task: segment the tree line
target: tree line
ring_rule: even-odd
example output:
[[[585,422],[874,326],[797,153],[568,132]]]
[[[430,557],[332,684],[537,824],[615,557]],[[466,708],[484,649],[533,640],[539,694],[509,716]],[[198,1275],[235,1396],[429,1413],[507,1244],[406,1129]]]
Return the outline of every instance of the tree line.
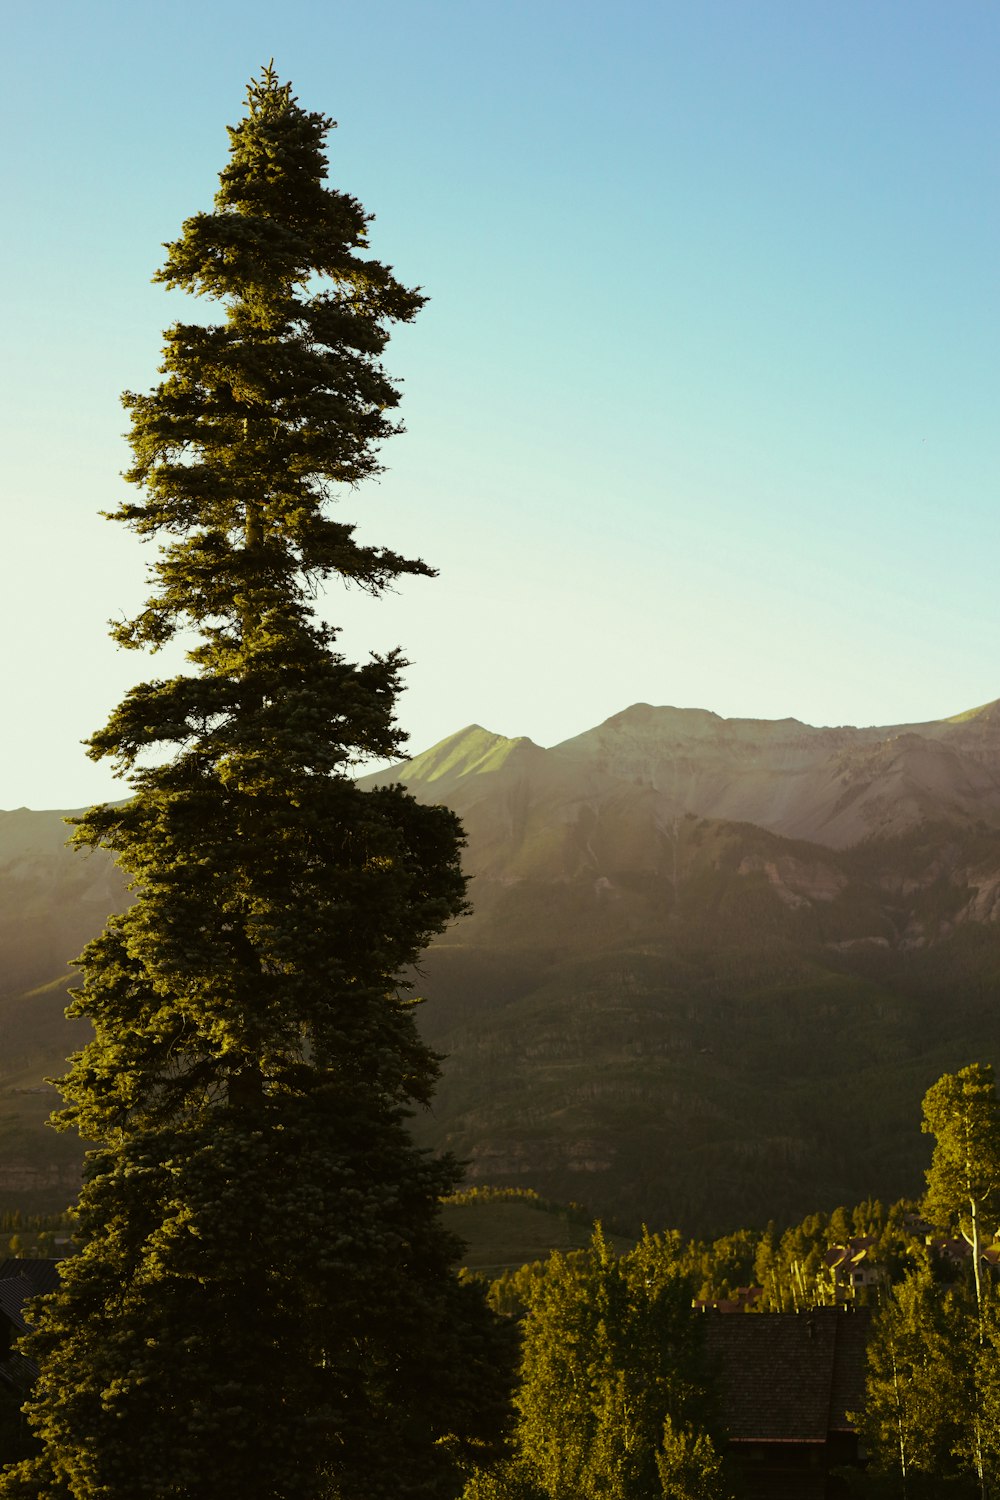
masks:
[[[599,1229],[590,1248],[535,1263],[493,1280],[489,1294],[494,1307],[521,1322],[523,1332],[513,1458],[476,1476],[466,1489],[466,1500],[726,1500],[741,1493],[741,1477],[726,1458],[726,1436],[703,1347],[706,1314],[697,1306],[730,1299],[737,1288],[755,1293],[727,1316],[764,1317],[832,1305],[849,1299],[873,1310],[864,1407],[855,1414],[867,1466],[840,1477],[854,1494],[910,1500],[941,1495],[984,1497],[1000,1495],[1000,1290],[991,1250],[1000,1209],[1000,1111],[991,1067],[977,1064],[941,1078],[924,1097],[923,1128],[935,1138],[924,1199],[884,1206],[876,1200],[811,1216],[782,1232],[739,1230],[711,1242],[685,1241],[679,1233],[644,1234],[637,1248],[616,1259]],[[860,1289],[834,1280],[834,1253],[855,1242],[879,1274]]]
[[[852,1300],[873,1312],[864,1405],[855,1415],[867,1465],[840,1477],[852,1495],[915,1500],[940,1495],[986,1499],[1000,1495],[1000,1240],[995,1234],[1000,1164],[1000,1113],[992,1070],[980,1063],[941,1078],[925,1096],[923,1126],[935,1140],[923,1199],[884,1206],[877,1200],[813,1214],[788,1229],[738,1230],[709,1242],[687,1240],[678,1231],[644,1232],[636,1246],[617,1255],[598,1225],[589,1246],[506,1272],[488,1285],[487,1300],[507,1332],[506,1339],[482,1344],[479,1365],[460,1350],[468,1400],[476,1407],[495,1401],[492,1446],[452,1453],[436,1480],[439,1494],[484,1500],[740,1500],[744,1481],[729,1454],[715,1371],[706,1357],[704,1336],[710,1317],[768,1318]],[[38,1454],[16,1423],[16,1405],[3,1403],[5,1451],[23,1460],[5,1471],[5,1482],[22,1484]],[[879,1273],[860,1288],[834,1278],[836,1251],[855,1245]],[[504,1417],[505,1375],[486,1368],[487,1358],[518,1350],[512,1422]],[[386,1452],[393,1453],[407,1409],[390,1402],[384,1411]],[[331,1476],[315,1493],[333,1499],[351,1491]],[[472,1189],[471,1197],[489,1202],[511,1197],[511,1190]],[[480,1289],[476,1278],[465,1278],[473,1306]],[[735,1309],[726,1314],[711,1311],[720,1301]]]

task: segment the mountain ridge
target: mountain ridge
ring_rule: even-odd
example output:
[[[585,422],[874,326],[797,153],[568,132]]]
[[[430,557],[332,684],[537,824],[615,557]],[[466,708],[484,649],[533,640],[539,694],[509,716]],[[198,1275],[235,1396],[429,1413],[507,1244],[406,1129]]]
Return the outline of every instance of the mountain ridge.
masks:
[[[627,1222],[671,1222],[700,1230],[807,1210],[817,1202],[920,1192],[921,1148],[907,1132],[925,1090],[939,1073],[1000,1052],[1000,714],[995,703],[922,725],[812,727],[795,720],[726,720],[709,712],[638,704],[553,747],[499,754],[445,779],[424,779],[433,751],[381,774],[429,800],[445,800],[464,820],[472,912],[430,949],[415,980],[429,999],[423,1023],[430,1042],[448,1058],[432,1114],[416,1126],[426,1141],[469,1160],[471,1181],[531,1185],[553,1197],[580,1197]]]
[[[527,806],[537,799],[554,816],[553,795],[568,818],[571,808],[631,790],[656,794],[655,816],[662,822],[688,813],[724,821],[749,822],[784,835],[843,849],[870,838],[896,836],[929,821],[1000,827],[1000,703],[994,701],[950,718],[913,725],[813,727],[791,717],[781,720],[724,719],[708,710],[634,704],[592,728],[544,750],[526,738],[510,739],[473,725],[412,758],[361,780],[364,786],[399,780],[423,800],[444,795],[462,816],[472,815],[485,789],[474,779],[488,773],[517,781],[519,801]]]
[[[365,787],[403,780],[420,799],[450,804],[463,818],[472,909],[429,948],[409,980],[428,1003],[417,1012],[426,1039],[446,1060],[432,1110],[413,1121],[422,1143],[468,1161],[471,1182],[533,1187],[552,1199],[579,1199],[617,1220],[707,1232],[774,1217],[794,1221],[818,1206],[919,1192],[923,1158],[911,1124],[934,1078],[975,1058],[1000,1061],[1000,704],[920,725],[816,727],[786,720],[725,720],[709,711],[636,704],[549,749],[471,724],[408,760],[362,779]],[[16,1189],[20,1206],[53,1207],[73,1166],[68,1139],[43,1132],[44,1085],[82,1035],[59,1015],[70,959],[127,898],[124,879],[105,854],[67,851],[62,813],[0,812],[0,1203]]]

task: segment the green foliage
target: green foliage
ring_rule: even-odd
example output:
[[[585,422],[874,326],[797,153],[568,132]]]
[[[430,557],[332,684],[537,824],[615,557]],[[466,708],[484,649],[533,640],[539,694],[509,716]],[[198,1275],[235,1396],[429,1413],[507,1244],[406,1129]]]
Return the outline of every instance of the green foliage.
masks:
[[[762,1232],[739,1230],[712,1241],[691,1241],[683,1253],[683,1264],[691,1276],[697,1299],[708,1303],[731,1298],[740,1286],[760,1288],[752,1305],[754,1312],[792,1311],[850,1301],[863,1304],[877,1298],[881,1284],[889,1284],[926,1259],[915,1202],[903,1199],[886,1209],[879,1200],[868,1199],[850,1210],[840,1206],[829,1213],[817,1212],[781,1231],[772,1222]],[[857,1289],[837,1282],[832,1269],[826,1265],[826,1252],[835,1247],[845,1247],[856,1237],[871,1238],[866,1263],[878,1267],[879,1281],[874,1287]]]
[[[859,1420],[876,1476],[882,1476],[889,1494],[893,1478],[905,1496],[944,1493],[994,1496],[1000,1489],[1000,1311],[994,1292],[987,1298],[981,1321],[971,1281],[942,1282],[925,1269],[913,1273],[895,1287],[877,1319],[869,1346],[866,1408]]]
[[[42,1500],[218,1500],[249,1495],[365,1500],[454,1496],[463,1466],[501,1451],[514,1337],[451,1270],[459,1246],[441,1225],[439,1201],[457,1182],[454,1163],[430,1159],[410,1142],[407,1115],[431,1096],[438,1064],[417,1034],[401,973],[464,904],[458,820],[441,808],[420,806],[396,786],[365,792],[349,774],[366,756],[399,753],[394,703],[402,660],[397,652],[354,666],[336,651],[336,631],[313,616],[315,587],[333,575],[378,594],[403,573],[429,573],[425,564],[355,542],[352,526],[326,514],[334,489],[372,475],[398,394],[378,362],[392,323],[409,320],[424,300],[362,251],[368,222],[357,201],[324,185],[326,118],[303,110],[269,68],[251,86],[213,210],[187,220],[157,279],[223,303],[222,324],[177,324],[167,331],[162,383],[147,395],[127,394],[138,498],[119,507],[117,519],[160,544],[145,608],[113,632],[123,646],[156,648],[181,634],[192,672],[135,686],[89,744],[132,783],[131,801],[94,808],[78,822],[76,844],[109,849],[132,880],[137,899],[85,949],[73,1010],[95,1029],[64,1081],[61,1121],[93,1142],[79,1206],[78,1253],[43,1310],[29,1347],[43,1367],[31,1413],[44,1451],[0,1480],[0,1493]]]
[[[691,1276],[696,1298],[707,1301],[730,1298],[738,1286],[746,1286],[753,1281],[759,1236],[752,1231],[740,1229],[729,1235],[722,1236],[710,1243],[691,1242],[683,1260]]]
[[[732,1500],[732,1491],[725,1464],[707,1432],[675,1427],[669,1416],[665,1423],[662,1448],[656,1454],[657,1471],[664,1500]]]
[[[870,1292],[877,1314],[869,1347],[866,1404],[855,1417],[870,1460],[866,1472],[846,1468],[837,1477],[844,1492],[881,1500],[982,1499],[1000,1493],[1000,1294],[991,1273],[981,1279],[979,1308],[971,1259],[958,1266],[932,1254],[926,1242],[928,1224],[914,1202],[903,1199],[889,1206],[871,1197],[851,1208],[815,1213],[780,1232],[772,1223],[762,1234],[742,1229],[711,1242],[682,1243],[678,1235],[646,1236],[634,1250],[616,1258],[600,1234],[588,1250],[532,1263],[493,1282],[491,1300],[496,1309],[524,1317],[524,1351],[516,1457],[504,1466],[480,1471],[466,1492],[468,1500],[534,1496],[540,1483],[545,1500],[568,1500],[569,1495],[714,1500],[732,1494],[732,1481],[713,1435],[711,1385],[697,1359],[697,1332],[704,1322],[687,1311],[686,1294],[691,1287],[708,1301],[723,1298],[754,1278],[767,1290],[755,1311],[814,1307],[844,1293],[833,1287],[824,1253],[860,1237],[882,1275]],[[1000,1127],[990,1069],[979,1066],[940,1079],[928,1092],[924,1116],[939,1141],[928,1177],[941,1227],[955,1227],[970,1214],[970,1182],[984,1204],[994,1181],[989,1165],[1000,1144]]]
[[[943,1475],[954,1472],[953,1454],[967,1415],[968,1365],[955,1359],[956,1345],[965,1351],[964,1323],[970,1310],[957,1289],[937,1284],[926,1270],[912,1275],[894,1288],[877,1321],[870,1344],[866,1410],[862,1419],[866,1442],[878,1469],[892,1470],[905,1477],[914,1472]]]
[[[983,1215],[1000,1188],[1000,1102],[997,1098],[992,1067],[974,1063],[954,1075],[946,1074],[931,1087],[924,1099],[923,1131],[935,1135],[935,1147],[927,1176],[926,1213],[935,1222],[949,1227],[956,1226],[971,1248],[978,1308],[982,1311],[983,1295],[980,1272],[980,1253],[983,1240]]]
[[[478,1471],[469,1480],[463,1493],[462,1500],[547,1500],[547,1496],[530,1467],[524,1460],[515,1458],[505,1461],[491,1469]]]
[[[872,1493],[897,1493],[905,1497],[945,1493],[985,1496],[996,1493],[1000,1480],[1000,1303],[990,1278],[982,1276],[983,1216],[1000,1180],[1000,1114],[991,1067],[979,1063],[942,1076],[926,1093],[922,1128],[935,1136],[924,1213],[944,1230],[958,1229],[970,1246],[968,1275],[941,1276],[948,1267],[931,1257],[896,1283],[881,1310],[869,1345],[867,1402],[860,1424],[873,1459]]]
[[[598,1228],[588,1251],[570,1256],[554,1255],[524,1290],[531,1298],[524,1323],[517,1454],[512,1470],[499,1471],[504,1484],[511,1473],[539,1484],[547,1500],[642,1500],[653,1494],[700,1496],[695,1473],[715,1474],[718,1460],[705,1428],[711,1414],[701,1362],[700,1323],[691,1313],[691,1284],[681,1264],[681,1246],[677,1235],[645,1235],[634,1249],[617,1258]],[[475,1486],[501,1480],[492,1474],[476,1476]],[[495,1492],[469,1487],[466,1500]]]
[[[1000,1185],[1000,1108],[991,1067],[974,1063],[954,1075],[946,1074],[925,1095],[922,1130],[935,1136],[935,1146],[928,1178],[925,1207],[936,1223],[949,1226],[957,1222],[963,1233],[969,1234],[973,1212],[983,1208]]]
[[[50,1214],[23,1213],[19,1208],[0,1213],[0,1255],[4,1250],[4,1241],[7,1256],[15,1258],[51,1258],[71,1245],[75,1219],[69,1212]]]

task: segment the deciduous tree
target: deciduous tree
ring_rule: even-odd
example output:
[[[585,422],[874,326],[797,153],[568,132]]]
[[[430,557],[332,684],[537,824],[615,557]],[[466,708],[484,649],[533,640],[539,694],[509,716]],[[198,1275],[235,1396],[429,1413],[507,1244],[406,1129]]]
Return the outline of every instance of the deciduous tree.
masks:
[[[896,1284],[876,1322],[870,1344],[867,1402],[862,1422],[874,1463],[873,1494],[880,1474],[899,1483],[896,1493],[914,1500],[919,1496],[995,1494],[1000,1471],[1000,1382],[997,1377],[997,1349],[1000,1344],[1000,1308],[983,1276],[984,1217],[1000,1185],[1000,1115],[991,1067],[976,1064],[940,1078],[924,1096],[923,1129],[936,1137],[924,1206],[926,1215],[941,1228],[959,1232],[970,1246],[970,1257],[949,1283],[925,1264]]]
[[[642,1500],[655,1495],[677,1500],[724,1499],[729,1492],[706,1423],[709,1405],[701,1363],[700,1324],[691,1311],[691,1284],[681,1265],[681,1246],[677,1235],[645,1235],[636,1248],[619,1259],[598,1231],[587,1255],[553,1256],[535,1286],[525,1323],[521,1386],[516,1399],[521,1415],[517,1433],[518,1461],[513,1473],[534,1481],[548,1500]],[[491,1494],[490,1488],[467,1490],[467,1500]],[[513,1488],[494,1491],[499,1496],[520,1493]]]
[[[991,1066],[975,1063],[954,1074],[944,1074],[924,1096],[922,1130],[935,1136],[935,1145],[927,1179],[925,1210],[934,1223],[957,1228],[971,1248],[977,1307],[982,1322],[983,1296],[981,1257],[984,1241],[984,1213],[990,1205],[996,1207],[1000,1178],[1000,1109]]]
[[[910,1275],[894,1288],[876,1320],[869,1346],[866,1408],[861,1417],[866,1444],[877,1472],[897,1475],[902,1496],[925,1494],[928,1486],[960,1477],[964,1467],[955,1457],[968,1416],[969,1374],[966,1344],[971,1307],[961,1288],[935,1282],[926,1267]]]
[[[224,321],[177,323],[167,331],[160,384],[148,394],[127,394],[137,495],[115,517],[159,546],[145,608],[113,631],[122,646],[157,648],[179,635],[191,669],[134,687],[89,745],[131,781],[131,800],[92,809],[79,823],[76,842],[111,850],[132,878],[137,899],[85,950],[74,1012],[92,1019],[95,1035],[65,1078],[62,1120],[92,1143],[79,1210],[79,1244],[31,1342],[43,1369],[33,1413],[44,1452],[0,1482],[3,1495],[81,1500],[440,1497],[460,1489],[458,1461],[494,1452],[504,1419],[510,1346],[476,1289],[459,1285],[450,1269],[457,1247],[441,1227],[437,1198],[455,1184],[455,1168],[414,1148],[405,1117],[430,1097],[438,1065],[418,1036],[402,972],[463,905],[459,826],[447,810],[420,806],[398,787],[362,791],[351,773],[366,757],[398,754],[399,653],[352,664],[312,608],[317,587],[331,576],[378,594],[403,575],[431,573],[423,562],[360,543],[329,502],[378,470],[377,444],[391,433],[398,393],[379,362],[392,324],[411,320],[424,299],[366,253],[368,219],[359,202],[325,184],[327,118],[304,110],[269,67],[251,86],[212,211],[194,215],[168,250],[158,280],[222,305]]]
[[[995,1460],[990,1438],[985,1387],[993,1368],[989,1333],[996,1316],[988,1317],[982,1263],[985,1212],[995,1203],[1000,1185],[1000,1107],[991,1066],[973,1063],[953,1075],[945,1073],[931,1088],[924,1098],[922,1129],[936,1138],[927,1180],[925,1211],[934,1222],[958,1230],[970,1247],[975,1299],[975,1330],[964,1339],[957,1335],[954,1356],[971,1378],[962,1429],[968,1433],[967,1448],[975,1468],[983,1500],[989,1492],[991,1470]]]

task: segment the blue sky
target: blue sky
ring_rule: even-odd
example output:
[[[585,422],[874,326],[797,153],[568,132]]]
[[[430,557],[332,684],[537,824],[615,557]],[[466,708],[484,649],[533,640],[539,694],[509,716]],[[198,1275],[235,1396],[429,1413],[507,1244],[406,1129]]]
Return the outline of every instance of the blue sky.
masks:
[[[399,714],[416,751],[469,722],[551,745],[637,700],[710,708],[725,716],[798,717],[812,723],[894,723],[939,718],[1000,696],[1000,604],[997,599],[998,102],[999,9],[992,3],[924,4],[917,0],[616,0],[342,0],[274,5],[176,1],[169,7],[63,1],[8,14],[2,267],[6,298],[2,399],[6,544],[0,561],[6,731],[0,743],[0,807],[77,805],[122,791],[78,746],[133,681],[169,668],[114,649],[103,623],[141,598],[145,549],[96,513],[121,499],[125,449],[119,391],[154,383],[162,327],[191,313],[183,297],[150,285],[163,242],[211,199],[248,78],[271,56],[304,105],[332,114],[331,179],[374,211],[373,250],[433,300],[391,343],[386,363],[405,383],[405,434],[385,446],[383,480],[344,497],[342,510],[369,539],[426,556],[442,573],[376,605],[333,588],[323,604],[352,655],[402,644],[413,661]]]

